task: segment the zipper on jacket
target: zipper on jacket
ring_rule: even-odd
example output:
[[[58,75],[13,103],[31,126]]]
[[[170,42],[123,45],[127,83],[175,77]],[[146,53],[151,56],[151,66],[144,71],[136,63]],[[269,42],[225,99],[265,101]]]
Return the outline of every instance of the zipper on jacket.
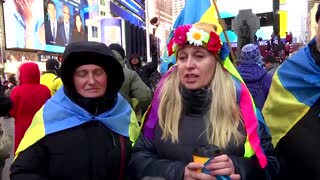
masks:
[[[112,132],[110,132],[111,136],[112,136],[113,148],[116,148],[116,141],[114,136]]]
[[[98,115],[99,103],[96,103],[96,107],[95,114],[93,115],[97,116]]]

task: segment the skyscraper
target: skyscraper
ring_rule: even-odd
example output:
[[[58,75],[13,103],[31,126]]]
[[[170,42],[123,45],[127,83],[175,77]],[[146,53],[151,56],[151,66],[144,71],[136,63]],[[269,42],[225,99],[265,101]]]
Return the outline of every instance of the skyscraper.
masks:
[[[172,9],[173,23],[175,20],[179,15],[181,11],[184,7],[185,3],[186,0],[172,0],[172,7],[173,11]]]

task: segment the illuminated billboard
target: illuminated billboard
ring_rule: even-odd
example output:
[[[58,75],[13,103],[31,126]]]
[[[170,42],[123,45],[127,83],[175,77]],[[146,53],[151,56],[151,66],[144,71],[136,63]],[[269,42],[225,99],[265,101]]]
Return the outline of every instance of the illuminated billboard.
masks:
[[[22,0],[20,1],[8,1],[3,4],[4,8],[5,31],[6,39],[6,48],[40,50],[59,53],[63,52],[66,45],[71,42],[87,40],[87,34],[85,26],[85,13],[83,9],[88,9],[88,0],[35,0],[31,1],[27,0]]]

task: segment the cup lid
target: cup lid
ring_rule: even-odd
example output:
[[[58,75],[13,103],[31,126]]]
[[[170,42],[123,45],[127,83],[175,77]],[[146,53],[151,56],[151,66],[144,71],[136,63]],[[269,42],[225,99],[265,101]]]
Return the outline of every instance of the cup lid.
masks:
[[[222,153],[221,149],[218,146],[214,145],[200,145],[198,146],[194,149],[194,150],[193,154],[198,156],[205,157],[213,157],[219,155],[223,154]]]

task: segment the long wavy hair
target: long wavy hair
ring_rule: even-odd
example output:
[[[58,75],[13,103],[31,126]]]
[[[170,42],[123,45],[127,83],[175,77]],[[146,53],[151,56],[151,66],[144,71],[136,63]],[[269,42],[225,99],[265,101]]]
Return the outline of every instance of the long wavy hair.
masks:
[[[244,140],[244,137],[238,130],[239,123],[242,123],[240,110],[236,100],[236,89],[231,74],[223,68],[217,56],[214,57],[219,62],[217,62],[214,76],[209,86],[212,92],[212,99],[209,110],[204,118],[207,118],[207,129],[208,141],[210,144],[214,144],[224,149],[228,144],[233,137],[237,145]],[[178,142],[179,127],[179,123],[181,119],[182,109],[182,97],[179,88],[180,84],[180,80],[176,70],[169,75],[169,77],[164,82],[159,96],[160,102],[158,111],[159,125],[163,132],[162,136],[162,140],[170,140],[174,143]]]

